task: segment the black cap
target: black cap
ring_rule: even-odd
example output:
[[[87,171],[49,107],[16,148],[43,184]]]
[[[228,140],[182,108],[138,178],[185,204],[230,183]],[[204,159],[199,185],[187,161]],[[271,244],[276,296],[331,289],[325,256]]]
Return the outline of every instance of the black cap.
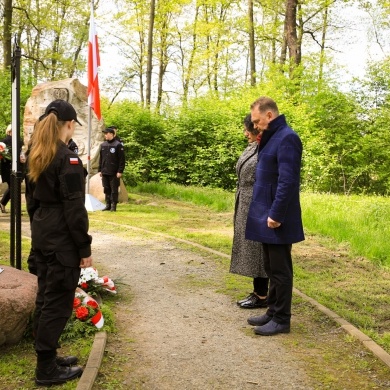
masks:
[[[110,133],[115,134],[115,129],[111,127],[107,127],[107,128],[101,131],[104,133]]]
[[[79,122],[77,118],[77,114],[73,106],[69,103],[64,100],[58,99],[48,105],[45,110],[45,114],[40,117],[39,120],[43,120],[45,117],[51,113],[53,113],[57,116],[58,120],[65,121],[69,121],[73,120],[77,122],[81,126],[83,125]]]

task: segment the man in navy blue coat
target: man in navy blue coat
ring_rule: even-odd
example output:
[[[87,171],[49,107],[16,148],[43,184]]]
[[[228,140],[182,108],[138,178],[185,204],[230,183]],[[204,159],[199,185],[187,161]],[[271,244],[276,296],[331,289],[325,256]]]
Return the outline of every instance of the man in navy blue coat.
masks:
[[[248,215],[246,230],[246,238],[263,244],[265,269],[270,279],[270,283],[267,312],[261,316],[249,317],[248,323],[255,326],[254,333],[261,335],[271,335],[290,332],[291,307],[293,283],[293,270],[291,254],[292,244],[304,240],[299,194],[300,188],[300,175],[302,152],[302,144],[298,135],[287,125],[285,116],[280,114],[276,103],[268,97],[260,97],[251,106],[251,119],[255,128],[262,132],[259,148],[258,161],[256,169],[256,177],[253,190],[253,196]]]

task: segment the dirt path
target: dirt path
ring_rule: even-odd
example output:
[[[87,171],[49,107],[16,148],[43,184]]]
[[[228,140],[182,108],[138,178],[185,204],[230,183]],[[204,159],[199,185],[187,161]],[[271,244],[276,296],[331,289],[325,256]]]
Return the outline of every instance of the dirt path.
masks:
[[[227,272],[212,255],[195,253],[189,248],[183,250],[183,245],[155,234],[148,236],[139,230],[108,224],[105,232],[93,231],[93,255],[96,268],[109,275],[116,283],[119,291],[117,308],[115,312],[118,331],[108,335],[105,357],[92,390],[136,390],[140,389],[157,390],[201,390],[216,389],[233,390],[260,389],[271,390],[304,389],[361,390],[390,388],[388,369],[367,351],[361,343],[355,342],[338,326],[307,303],[294,296],[293,303],[292,333],[268,337],[255,336],[251,327],[246,322],[248,316],[264,313],[264,309],[249,311],[239,309],[230,296],[217,292],[225,290]],[[9,218],[0,218],[0,229],[9,229]],[[24,236],[29,236],[29,224],[25,222],[22,230]],[[313,241],[310,246],[311,255],[318,249]],[[307,255],[307,247],[299,249]],[[321,248],[323,257],[326,248]]]
[[[159,239],[143,239],[137,236],[130,241],[92,231],[95,265],[107,270],[112,278],[118,281],[119,289],[134,296],[132,302],[118,310],[120,339],[129,341],[125,343],[109,339],[107,354],[129,356],[118,376],[124,388],[133,389],[250,389],[313,389],[305,373],[303,365],[294,360],[283,345],[283,335],[272,337],[253,336],[252,327],[246,324],[247,317],[261,311],[242,311],[229,297],[217,293],[213,280],[217,281],[221,276],[212,261],[191,252],[178,248],[172,243]]]

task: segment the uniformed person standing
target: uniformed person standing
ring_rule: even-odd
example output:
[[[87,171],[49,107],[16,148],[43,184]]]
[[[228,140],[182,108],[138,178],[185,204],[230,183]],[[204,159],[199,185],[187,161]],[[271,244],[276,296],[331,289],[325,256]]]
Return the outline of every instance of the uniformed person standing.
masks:
[[[74,133],[76,122],[80,124],[74,109],[67,101],[55,100],[46,107],[45,114],[40,117],[35,127],[29,147],[27,162],[28,179],[32,182],[33,195],[29,198],[36,202],[31,227],[38,283],[33,329],[35,338],[35,348],[37,355],[36,384],[47,386],[62,383],[78,377],[82,374],[82,367],[72,366],[78,362],[75,356],[62,357],[57,356],[60,335],[72,313],[74,297],[80,274],[80,268],[92,266],[91,249],[91,237],[88,233],[89,224],[87,212],[85,208],[85,172],[81,161],[66,145]]]
[[[67,147],[68,145],[68,148],[76,154],[78,154],[78,146],[75,141],[71,138],[68,142]]]
[[[103,211],[109,210],[112,211],[116,211],[116,207],[118,202],[118,192],[120,184],[120,179],[122,176],[125,166],[125,157],[123,144],[116,138],[116,132],[114,128],[109,127],[102,131],[104,132],[105,140],[101,145],[100,152],[99,166],[98,170],[101,177],[105,196],[106,207]]]

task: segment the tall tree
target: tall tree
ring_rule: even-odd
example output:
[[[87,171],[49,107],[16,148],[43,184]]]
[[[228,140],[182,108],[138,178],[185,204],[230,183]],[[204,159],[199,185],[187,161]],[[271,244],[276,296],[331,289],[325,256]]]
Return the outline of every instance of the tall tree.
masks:
[[[68,77],[85,70],[85,58],[80,57],[81,50],[86,48],[88,40],[88,31],[89,11],[83,0],[53,2],[49,0],[18,0],[14,2],[13,23],[16,33],[20,40],[20,44],[24,58],[23,66],[33,86],[40,80],[54,80]],[[95,0],[95,7],[100,2]]]
[[[11,37],[12,31],[12,0],[4,0],[3,3],[4,10],[3,23],[3,68],[8,69],[11,65],[12,35]]]
[[[249,43],[249,51],[250,73],[250,83],[253,87],[256,83],[256,67],[255,44],[255,33],[254,29],[253,6],[253,0],[248,0],[248,21]]]
[[[155,17],[155,0],[151,0],[150,3],[149,24],[148,37],[148,46],[147,59],[146,82],[146,102],[147,106],[150,106],[151,100],[151,94],[152,72],[153,50],[153,32]]]
[[[284,33],[284,38],[285,44],[288,50],[291,69],[295,66],[300,64],[301,60],[301,48],[298,42],[297,29],[297,14],[298,0],[286,0],[285,12]],[[287,60],[283,57],[283,61]]]

